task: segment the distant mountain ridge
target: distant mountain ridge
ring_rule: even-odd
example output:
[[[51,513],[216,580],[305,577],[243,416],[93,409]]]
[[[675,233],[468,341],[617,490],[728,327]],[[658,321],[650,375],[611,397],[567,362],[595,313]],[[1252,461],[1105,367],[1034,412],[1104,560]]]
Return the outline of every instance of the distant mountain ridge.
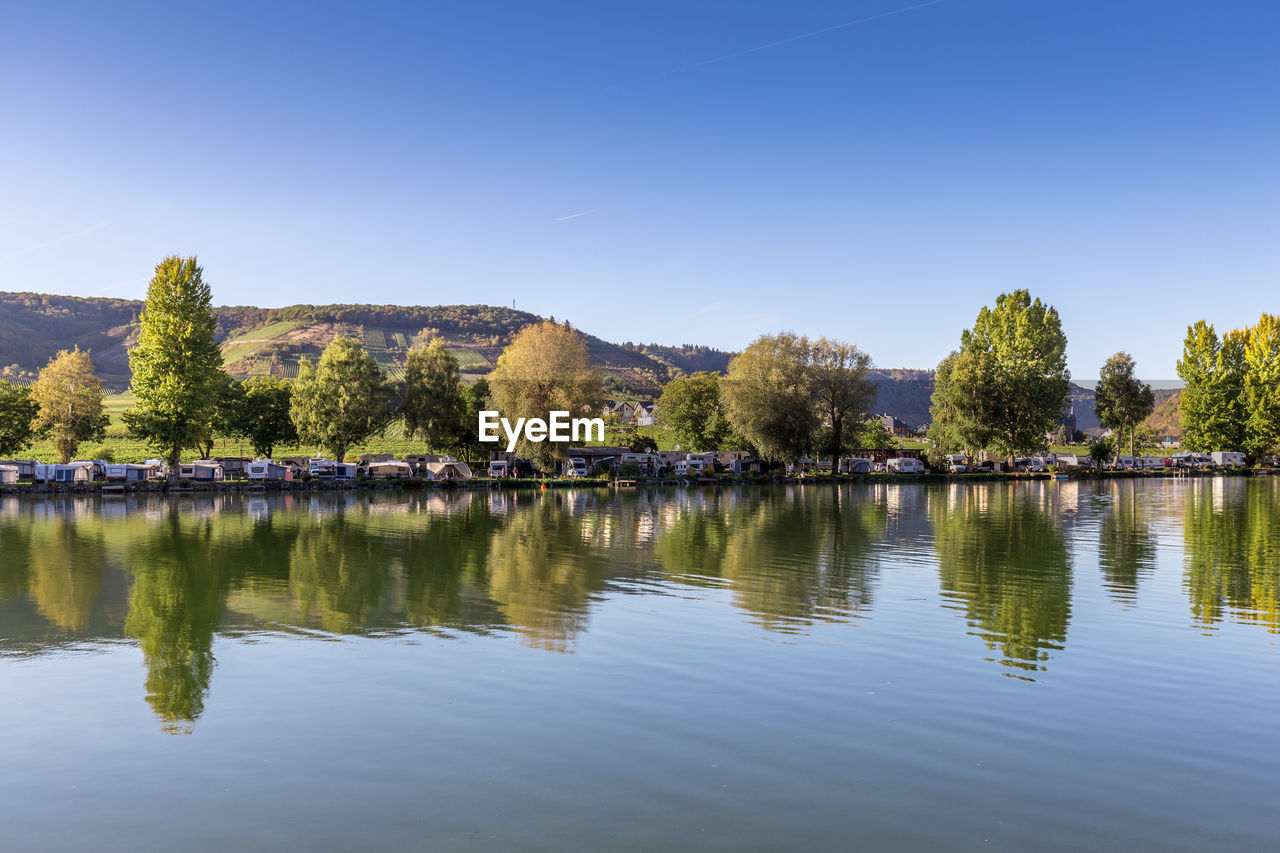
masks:
[[[300,357],[315,358],[339,334],[359,339],[390,375],[399,378],[410,346],[440,336],[459,359],[464,378],[473,379],[490,372],[506,344],[523,328],[544,318],[507,307],[480,305],[416,306],[332,304],[276,307],[218,306],[218,337],[228,371],[237,376],[262,375],[294,376]],[[127,349],[136,342],[142,301],[0,291],[0,376],[26,383],[58,350],[75,346],[92,351],[97,370],[110,388],[122,389],[130,383]],[[592,362],[603,371],[609,396],[656,398],[663,384],[675,375],[699,371],[724,372],[733,354],[706,346],[611,343],[583,332]],[[870,376],[878,391],[874,411],[895,416],[913,428],[927,424],[935,371],[915,369],[874,369]],[[1098,428],[1091,389],[1072,384],[1070,398],[1080,429]],[[1176,391],[1156,391],[1159,403],[1176,396]],[[1167,405],[1160,411],[1166,423],[1170,418]]]

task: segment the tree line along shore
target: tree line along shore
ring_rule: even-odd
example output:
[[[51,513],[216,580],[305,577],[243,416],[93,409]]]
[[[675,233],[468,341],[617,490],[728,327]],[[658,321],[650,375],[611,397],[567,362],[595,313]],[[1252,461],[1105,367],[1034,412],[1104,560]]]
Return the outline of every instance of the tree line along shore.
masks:
[[[130,394],[109,407],[89,352],[75,348],[57,353],[28,388],[0,381],[0,458],[13,457],[42,440],[65,464],[86,444],[105,441],[109,429],[130,446],[114,457],[157,453],[171,472],[193,455],[205,459],[232,440],[266,460],[282,448],[316,450],[341,463],[352,450],[392,446],[401,454],[424,451],[486,462],[494,446],[478,441],[479,412],[496,409],[506,418],[546,418],[552,410],[578,417],[600,416],[604,402],[601,377],[590,365],[584,337],[566,323],[543,321],[525,326],[506,347],[490,375],[470,384],[462,380],[457,357],[438,338],[409,351],[402,380],[392,380],[358,340],[337,336],[314,363],[304,358],[294,380],[272,377],[233,378],[224,369],[210,287],[196,258],[172,256],[158,264],[148,287],[137,343],[129,352]],[[612,423],[610,439],[637,453],[658,450],[655,429],[678,448],[695,454],[738,450],[774,472],[811,457],[839,469],[841,459],[897,445],[869,410],[875,399],[870,356],[851,343],[782,332],[759,337],[730,360],[726,373],[689,373],[667,381],[654,408],[658,426],[645,430]],[[1008,461],[1047,450],[1067,407],[1066,339],[1057,311],[1023,290],[1001,295],[961,334],[960,345],[938,365],[926,441],[918,454],[934,473],[949,470],[948,457]],[[1265,313],[1255,326],[1221,335],[1204,320],[1189,326],[1179,367],[1184,451],[1241,451],[1250,465],[1265,465],[1280,448],[1280,318]],[[1134,359],[1119,351],[1100,368],[1095,410],[1111,437],[1096,440],[1089,455],[1116,464],[1126,448],[1136,456],[1139,426],[1155,406],[1151,388],[1137,379]],[[566,444],[520,438],[514,454],[544,476],[560,473],[569,454]]]

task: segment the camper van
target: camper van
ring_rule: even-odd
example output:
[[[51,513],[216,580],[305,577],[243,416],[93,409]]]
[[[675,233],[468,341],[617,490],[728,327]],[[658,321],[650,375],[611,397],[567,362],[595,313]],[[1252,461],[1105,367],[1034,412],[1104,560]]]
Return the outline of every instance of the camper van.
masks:
[[[925,469],[923,464],[919,459],[909,458],[893,458],[886,461],[886,470],[890,473],[918,474],[923,473]]]
[[[675,463],[674,470],[677,476],[702,476],[706,471],[707,467],[707,461],[699,456],[693,456],[695,457],[679,460]]]
[[[565,465],[565,476],[572,477],[584,478],[589,476],[589,469],[586,460],[581,457],[569,457]]]
[[[1242,467],[1246,465],[1246,461],[1245,454],[1241,452],[1227,451],[1214,451],[1210,455],[1213,464],[1222,467],[1231,467],[1233,466]]]
[[[946,457],[949,473],[966,473],[969,471],[968,460],[964,454],[948,454]]]
[[[1164,457],[1150,456],[1138,457],[1136,467],[1142,470],[1163,470],[1166,466],[1166,461]]]

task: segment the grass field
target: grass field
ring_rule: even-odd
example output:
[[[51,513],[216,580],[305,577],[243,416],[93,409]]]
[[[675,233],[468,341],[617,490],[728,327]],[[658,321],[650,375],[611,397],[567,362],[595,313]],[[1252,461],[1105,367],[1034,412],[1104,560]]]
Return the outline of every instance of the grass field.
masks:
[[[489,367],[489,362],[482,354],[473,349],[458,347],[449,347],[447,348],[459,361],[460,370],[465,371],[470,368],[485,367]]]
[[[383,331],[374,327],[366,326],[363,329],[366,349],[380,349],[385,350],[387,346],[387,340]]]
[[[222,351],[223,361],[227,364],[238,362],[252,354],[265,345],[265,343],[260,341],[252,341],[250,342],[241,342],[225,344]]]

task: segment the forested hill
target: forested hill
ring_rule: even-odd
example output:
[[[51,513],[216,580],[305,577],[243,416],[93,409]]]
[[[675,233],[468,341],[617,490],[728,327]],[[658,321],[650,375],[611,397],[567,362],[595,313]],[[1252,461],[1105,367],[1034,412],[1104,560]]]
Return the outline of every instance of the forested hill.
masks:
[[[521,328],[543,319],[534,314],[497,306],[296,305],[279,308],[232,306],[215,308],[219,319],[218,336],[228,370],[236,375],[295,375],[299,357],[315,357],[339,334],[358,338],[393,377],[402,374],[405,355],[415,343],[441,336],[458,357],[465,375],[472,379],[491,370],[503,348]],[[136,341],[141,301],[0,292],[0,372],[17,381],[28,381],[58,350],[75,346],[90,350],[100,374],[109,387],[122,388],[130,381],[126,349]],[[656,396],[662,384],[677,371],[724,370],[731,354],[701,346],[617,345],[584,333],[593,362],[602,368],[610,393]]]
[[[506,344],[522,328],[543,318],[533,314],[497,306],[297,305],[279,308],[232,306],[216,308],[219,320],[218,334],[228,371],[239,376],[268,374],[289,377],[295,375],[300,357],[315,358],[339,334],[359,339],[392,376],[400,377],[409,347],[433,337],[442,337],[459,359],[465,377],[472,379],[490,372]],[[126,349],[136,341],[141,301],[0,292],[0,374],[26,383],[58,350],[75,346],[91,351],[100,374],[110,388],[125,388],[130,380]],[[725,371],[732,354],[704,346],[688,345],[677,347],[627,342],[617,345],[585,333],[592,361],[602,369],[610,396],[657,397],[663,383],[678,373]],[[894,415],[913,428],[928,422],[933,382],[932,370],[880,369],[870,375],[878,390],[875,411]],[[1071,397],[1081,429],[1097,427],[1092,391],[1072,385]],[[1161,401],[1170,394],[1157,392]]]

